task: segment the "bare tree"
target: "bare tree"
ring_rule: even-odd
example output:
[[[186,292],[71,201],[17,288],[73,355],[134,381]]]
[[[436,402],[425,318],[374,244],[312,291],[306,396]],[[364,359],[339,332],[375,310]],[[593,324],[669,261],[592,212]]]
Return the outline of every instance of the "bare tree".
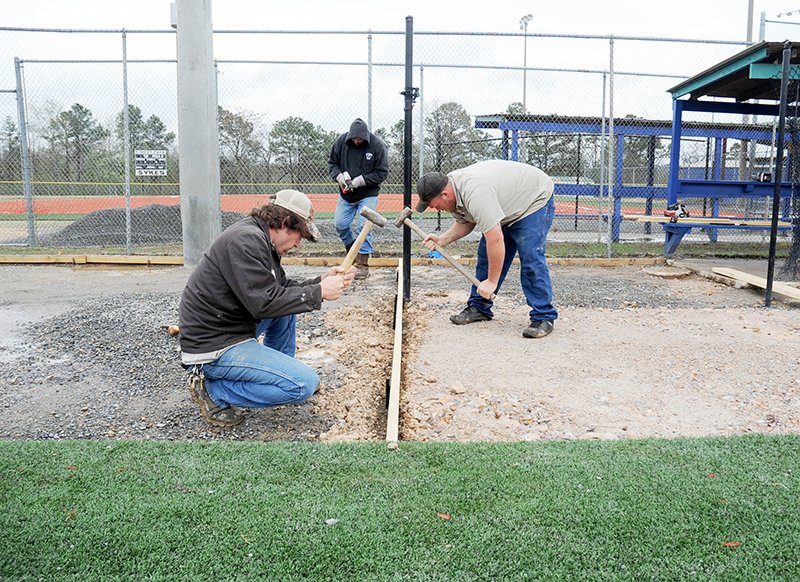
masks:
[[[219,107],[219,127],[221,178],[223,182],[247,182],[252,181],[260,163],[265,157],[266,149],[259,135],[260,131],[260,120],[256,114],[248,112],[235,113]]]
[[[430,160],[430,169],[446,173],[451,171],[491,157],[491,138],[483,131],[474,128],[471,117],[460,104],[453,102],[446,102],[431,112],[425,121],[425,127],[426,133],[424,141],[426,150],[426,161]]]

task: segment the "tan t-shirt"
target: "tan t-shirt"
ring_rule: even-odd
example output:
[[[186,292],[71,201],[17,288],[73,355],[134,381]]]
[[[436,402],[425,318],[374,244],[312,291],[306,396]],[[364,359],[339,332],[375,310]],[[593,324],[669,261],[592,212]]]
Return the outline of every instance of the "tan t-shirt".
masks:
[[[543,207],[553,195],[554,184],[551,178],[541,170],[533,166],[519,162],[504,160],[486,160],[449,173],[454,185],[456,194],[456,208],[452,213],[455,220],[462,223],[474,223],[480,232],[486,232],[498,224],[504,225],[510,224],[535,212]]]

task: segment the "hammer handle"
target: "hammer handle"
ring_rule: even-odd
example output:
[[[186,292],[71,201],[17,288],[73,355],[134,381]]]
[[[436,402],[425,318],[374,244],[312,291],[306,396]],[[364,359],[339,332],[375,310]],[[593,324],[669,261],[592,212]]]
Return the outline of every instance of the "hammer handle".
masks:
[[[345,272],[352,265],[372,226],[372,221],[367,220],[358,235],[347,254],[341,266]]]
[[[437,243],[435,243],[435,248],[442,256],[444,258],[477,288],[480,284],[480,281],[462,265],[457,261],[441,246]],[[407,217],[403,222],[424,240],[427,235],[422,229],[409,219]],[[489,299],[493,300],[497,297],[493,292]]]

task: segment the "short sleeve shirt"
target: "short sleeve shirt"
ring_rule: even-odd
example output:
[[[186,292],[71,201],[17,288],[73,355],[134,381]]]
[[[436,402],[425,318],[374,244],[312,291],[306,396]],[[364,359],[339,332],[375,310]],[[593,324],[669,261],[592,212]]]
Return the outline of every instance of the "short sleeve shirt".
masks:
[[[552,179],[543,171],[533,166],[519,162],[504,160],[486,160],[452,172],[447,175],[452,179],[456,195],[456,208],[452,213],[455,220],[462,223],[474,223],[480,232],[486,232],[498,224],[505,225],[513,223],[541,209],[552,198],[554,186]]]

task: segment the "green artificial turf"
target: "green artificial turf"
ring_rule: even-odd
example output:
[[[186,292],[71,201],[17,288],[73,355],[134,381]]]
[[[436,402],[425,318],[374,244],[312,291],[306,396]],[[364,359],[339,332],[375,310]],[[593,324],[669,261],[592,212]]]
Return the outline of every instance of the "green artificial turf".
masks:
[[[729,438],[494,444],[402,443],[398,451],[387,450],[384,444],[235,443],[215,444],[123,441],[0,441],[0,577],[4,580],[763,580],[791,580],[800,578],[800,439],[796,436],[750,436]]]

